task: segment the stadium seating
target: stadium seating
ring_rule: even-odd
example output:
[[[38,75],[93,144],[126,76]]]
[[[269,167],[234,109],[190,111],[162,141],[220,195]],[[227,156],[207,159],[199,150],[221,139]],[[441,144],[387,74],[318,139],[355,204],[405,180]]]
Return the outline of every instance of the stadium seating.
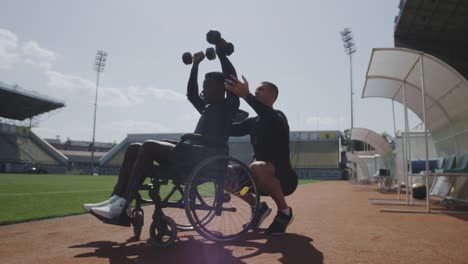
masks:
[[[40,166],[51,172],[56,172],[63,173],[66,169],[66,157],[62,156],[51,146],[44,142],[28,129],[21,127],[16,127],[16,129],[10,129],[6,132],[0,132],[0,145],[2,146],[0,149],[0,162],[8,165],[7,171],[14,172],[24,172],[28,166],[29,167],[35,164]]]

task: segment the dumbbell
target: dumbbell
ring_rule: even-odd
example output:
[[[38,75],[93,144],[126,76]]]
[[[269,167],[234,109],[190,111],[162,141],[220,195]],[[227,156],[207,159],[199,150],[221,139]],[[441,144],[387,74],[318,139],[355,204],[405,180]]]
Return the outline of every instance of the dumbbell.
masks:
[[[216,45],[216,47],[221,49],[220,51],[228,56],[232,54],[234,51],[234,46],[231,42],[227,42],[221,37],[221,33],[215,30],[211,30],[207,32],[206,36],[207,42],[211,44]]]
[[[212,60],[216,59],[216,53],[214,48],[207,48],[205,52],[205,55],[208,60]],[[191,53],[187,52],[186,52],[182,55],[182,59],[185,64],[188,65],[192,64],[193,60],[193,57]]]

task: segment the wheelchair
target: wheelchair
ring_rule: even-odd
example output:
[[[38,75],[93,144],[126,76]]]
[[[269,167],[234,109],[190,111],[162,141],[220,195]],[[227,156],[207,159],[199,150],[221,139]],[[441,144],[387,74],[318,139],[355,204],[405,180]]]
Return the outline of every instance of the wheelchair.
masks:
[[[200,143],[203,136],[195,134],[186,134],[181,137],[181,142],[166,141],[177,144],[169,155],[170,165],[165,168],[157,165],[155,173],[160,177],[151,177],[151,183],[142,185],[135,194],[135,207],[132,211],[131,222],[135,239],[139,239],[144,223],[144,212],[141,205],[151,204],[155,206],[149,231],[151,243],[157,247],[167,247],[175,241],[178,231],[196,230],[202,237],[215,242],[225,242],[237,239],[247,232],[259,211],[259,203],[260,194],[252,174],[247,166],[239,160],[229,155],[227,145],[223,149],[211,150]],[[195,160],[188,161],[172,153],[183,146],[190,150],[190,154]],[[172,182],[172,188],[162,199],[160,191],[162,185],[167,185]],[[140,191],[148,191],[149,200],[142,198]],[[245,200],[249,200],[256,205],[252,207]]]

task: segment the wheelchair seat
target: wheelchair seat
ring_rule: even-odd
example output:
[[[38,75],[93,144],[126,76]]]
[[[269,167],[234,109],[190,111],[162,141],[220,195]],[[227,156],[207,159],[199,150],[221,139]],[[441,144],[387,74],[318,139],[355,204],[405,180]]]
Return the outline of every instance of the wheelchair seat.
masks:
[[[169,163],[168,178],[172,179],[175,184],[184,184],[187,176],[192,171],[194,167],[206,158],[216,155],[228,155],[229,151],[227,143],[217,143],[203,137],[203,135],[197,134],[185,134],[181,136],[181,141],[177,143],[175,147],[169,152]]]

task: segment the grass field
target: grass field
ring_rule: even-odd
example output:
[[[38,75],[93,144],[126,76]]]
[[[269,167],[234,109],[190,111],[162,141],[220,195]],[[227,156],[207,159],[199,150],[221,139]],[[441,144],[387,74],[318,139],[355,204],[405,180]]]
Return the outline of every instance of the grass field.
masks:
[[[0,225],[63,216],[79,214],[85,213],[82,207],[82,203],[92,203],[106,200],[109,196],[117,180],[116,176],[102,176],[98,177],[94,176],[48,175],[12,174],[0,174]],[[161,192],[162,196],[171,189],[171,185],[163,186]],[[318,181],[312,180],[300,180],[300,184],[312,183]]]

